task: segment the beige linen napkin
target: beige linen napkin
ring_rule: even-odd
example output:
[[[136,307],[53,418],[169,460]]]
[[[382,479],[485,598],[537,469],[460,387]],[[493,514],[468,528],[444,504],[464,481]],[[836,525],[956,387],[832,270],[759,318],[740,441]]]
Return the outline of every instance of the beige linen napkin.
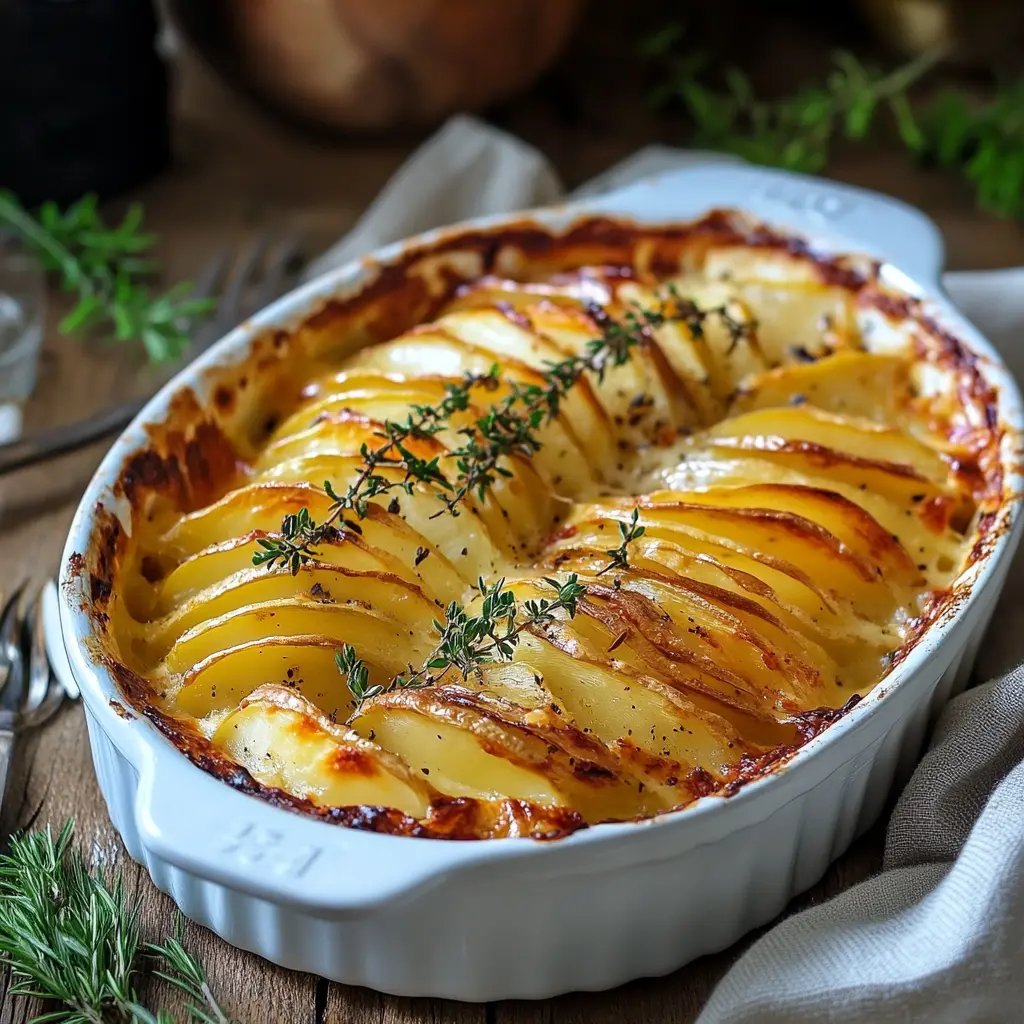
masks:
[[[883,871],[830,901],[787,918],[766,933],[735,964],[712,995],[697,1024],[784,1024],[815,1021],[872,1024],[891,1022],[1024,1022],[1024,634],[1019,625],[1024,598],[1024,553],[1015,565],[977,667],[977,679],[988,680],[952,701],[937,724],[930,747],[899,800],[889,823]],[[519,140],[470,117],[453,119],[406,162],[352,232],[315,262],[314,273],[413,233],[469,217],[541,205],[559,197],[558,179],[542,156]],[[950,273],[945,287],[966,315],[998,346],[1019,379],[1024,379],[1024,272],[1024,268],[986,273]],[[694,160],[725,158],[649,146],[577,191],[588,195]]]

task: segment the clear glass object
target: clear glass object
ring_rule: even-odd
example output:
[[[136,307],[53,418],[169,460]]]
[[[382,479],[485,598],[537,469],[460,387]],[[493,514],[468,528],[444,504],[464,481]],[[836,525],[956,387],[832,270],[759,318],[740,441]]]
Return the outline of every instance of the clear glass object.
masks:
[[[45,277],[36,263],[12,243],[0,239],[0,405],[11,403],[22,405],[34,391],[44,328],[45,306]]]

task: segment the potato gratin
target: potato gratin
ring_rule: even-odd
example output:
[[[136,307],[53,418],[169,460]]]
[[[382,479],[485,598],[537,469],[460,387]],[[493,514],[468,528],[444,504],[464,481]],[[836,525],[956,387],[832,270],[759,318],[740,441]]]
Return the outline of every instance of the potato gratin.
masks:
[[[557,836],[592,823],[654,816],[716,791],[727,794],[777,764],[871,690],[926,626],[970,554],[995,494],[993,400],[964,350],[922,320],[896,314],[874,271],[822,260],[764,238],[742,243],[706,233],[674,252],[671,272],[634,242],[619,266],[604,257],[554,272],[486,266],[470,280],[436,282],[430,319],[385,340],[378,325],[323,326],[330,317],[263,341],[246,373],[267,375],[262,392],[246,406],[243,371],[232,370],[239,395],[215,394],[216,418],[153,430],[153,448],[128,464],[121,478],[132,512],[129,529],[114,521],[93,586],[127,701],[156,721],[195,761],[235,785],[336,822],[405,834],[454,837]],[[654,309],[669,283],[702,308],[723,307],[751,329],[737,342],[714,316],[700,336],[675,322],[651,331],[626,365],[572,387],[533,458],[515,457],[486,500],[470,500],[458,518],[439,513],[438,493],[424,486],[375,498],[359,532],[339,531],[301,569],[253,567],[256,541],[280,532],[283,516],[305,507],[320,522],[331,504],[322,481],[341,491],[362,468],[361,446],[378,447],[380,425],[443,398],[446,384],[499,365],[501,382],[433,438],[414,442],[419,457],[443,456],[513,381],[528,382],[596,337],[596,307],[617,318],[632,305]],[[356,705],[334,658],[341,644],[352,644],[379,685],[429,658],[448,602],[480,603],[475,583],[503,578],[520,602],[551,594],[543,578],[563,580],[575,572],[586,589],[575,615],[525,630],[512,659],[465,678],[450,670],[438,685],[384,693]],[[602,573],[635,509],[645,532],[629,545],[629,567]]]

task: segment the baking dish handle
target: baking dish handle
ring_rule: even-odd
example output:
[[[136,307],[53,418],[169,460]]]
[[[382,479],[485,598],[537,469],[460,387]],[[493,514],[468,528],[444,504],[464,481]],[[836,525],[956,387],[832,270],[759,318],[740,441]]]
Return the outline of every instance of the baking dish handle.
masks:
[[[722,162],[664,172],[602,196],[581,201],[579,207],[589,212],[606,212],[657,221],[697,218],[713,209],[739,209],[767,223],[799,234],[826,251],[864,251],[897,269],[927,292],[940,292],[944,249],[942,237],[935,223],[914,207],[876,192],[797,173]]]
[[[134,806],[135,823],[150,871],[157,883],[168,865],[195,876],[275,902],[288,902],[325,917],[360,917],[431,886],[462,858],[461,844],[412,839],[382,844],[368,816],[366,830],[342,826],[326,827],[321,820],[275,807],[264,801],[239,794],[221,780],[194,766],[174,748],[140,743],[143,765]]]
[[[316,818],[288,811],[235,790],[232,777],[221,779],[200,768],[157,732],[152,722],[123,708],[118,700],[90,699],[98,680],[82,644],[68,641],[70,619],[75,613],[67,600],[54,609],[52,599],[45,607],[51,634],[64,639],[64,652],[50,646],[54,669],[64,686],[77,688],[82,679],[88,718],[102,719],[90,734],[96,770],[113,821],[135,859],[144,861],[155,882],[184,905],[201,897],[203,879],[275,902],[289,902],[324,917],[358,917],[429,887],[463,858],[466,844],[411,839],[385,844],[373,831],[373,815],[367,815],[365,828],[327,827]],[[184,871],[192,880],[179,877],[174,871]],[[61,628],[53,628],[55,612]],[[239,769],[239,782],[248,777]]]

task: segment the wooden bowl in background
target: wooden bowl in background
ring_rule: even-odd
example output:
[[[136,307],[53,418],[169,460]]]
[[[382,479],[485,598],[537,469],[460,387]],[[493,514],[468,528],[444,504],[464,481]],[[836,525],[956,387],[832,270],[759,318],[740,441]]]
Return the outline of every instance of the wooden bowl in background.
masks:
[[[585,0],[169,0],[170,14],[191,46],[230,82],[283,113],[321,127],[359,131],[414,127],[432,124],[455,112],[477,110],[501,101],[528,87],[549,67],[571,35]]]

